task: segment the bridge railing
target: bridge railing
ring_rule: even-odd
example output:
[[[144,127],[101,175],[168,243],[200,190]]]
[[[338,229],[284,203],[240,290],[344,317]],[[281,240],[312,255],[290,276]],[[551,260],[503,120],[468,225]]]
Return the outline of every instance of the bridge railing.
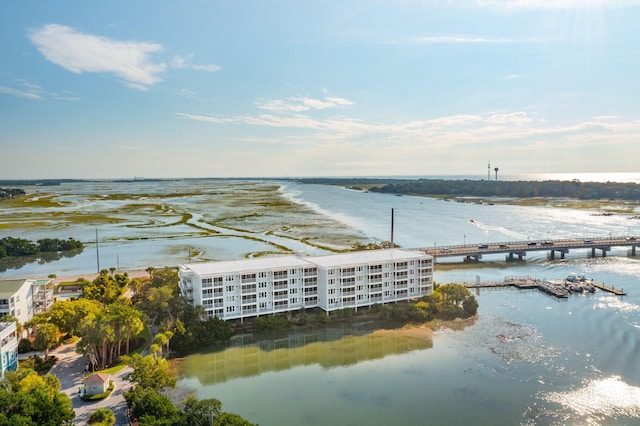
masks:
[[[533,243],[539,245],[548,241],[554,244],[571,243],[576,243],[576,241],[583,241],[583,245],[587,247],[596,246],[606,243],[619,244],[631,244],[629,238],[635,237],[626,235],[622,236],[607,236],[582,237],[554,239],[551,238],[546,239],[511,241],[494,241],[452,245],[448,245],[429,247],[423,247],[415,250],[429,251],[432,250],[441,251],[445,249],[476,249],[481,245],[498,246],[503,245],[508,246],[527,245]],[[638,239],[638,244],[640,244],[640,239]]]

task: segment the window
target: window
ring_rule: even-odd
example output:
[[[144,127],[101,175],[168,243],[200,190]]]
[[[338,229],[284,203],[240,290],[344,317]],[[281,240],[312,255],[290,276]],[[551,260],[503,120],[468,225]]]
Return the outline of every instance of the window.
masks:
[[[286,279],[288,276],[286,269],[285,271],[274,271],[274,280],[282,279]]]

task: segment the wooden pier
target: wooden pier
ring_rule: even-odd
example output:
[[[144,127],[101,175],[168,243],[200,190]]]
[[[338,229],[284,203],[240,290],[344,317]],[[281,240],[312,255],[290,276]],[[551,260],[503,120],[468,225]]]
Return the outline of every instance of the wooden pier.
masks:
[[[532,289],[536,288],[544,292],[559,298],[567,298],[573,292],[567,284],[576,284],[571,283],[566,280],[544,280],[528,277],[507,277],[501,281],[484,281],[478,280],[475,282],[465,282],[461,284],[468,288],[488,288],[515,287],[521,289]],[[601,290],[617,295],[622,296],[626,295],[623,289],[618,289],[604,285],[604,283],[598,283],[594,281],[588,280],[585,285],[594,287]],[[582,292],[585,290],[575,291]]]
[[[626,294],[623,289],[617,289],[613,287],[609,287],[605,285],[602,283],[591,282],[592,285],[602,290],[609,292],[613,294],[622,296],[626,295]]]

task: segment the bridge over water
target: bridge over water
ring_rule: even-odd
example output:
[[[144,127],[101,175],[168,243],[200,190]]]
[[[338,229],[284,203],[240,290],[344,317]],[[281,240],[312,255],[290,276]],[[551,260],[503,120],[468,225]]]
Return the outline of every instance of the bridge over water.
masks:
[[[636,256],[636,247],[640,245],[640,238],[633,236],[610,236],[606,237],[595,237],[564,239],[554,239],[498,242],[427,247],[412,249],[422,251],[433,256],[436,260],[440,258],[462,257],[467,261],[478,261],[486,254],[498,254],[503,253],[507,254],[507,260],[522,260],[528,252],[541,251],[549,251],[549,256],[552,260],[558,255],[562,260],[570,250],[585,249],[594,257],[598,255],[604,257],[615,247],[629,247],[631,256]]]

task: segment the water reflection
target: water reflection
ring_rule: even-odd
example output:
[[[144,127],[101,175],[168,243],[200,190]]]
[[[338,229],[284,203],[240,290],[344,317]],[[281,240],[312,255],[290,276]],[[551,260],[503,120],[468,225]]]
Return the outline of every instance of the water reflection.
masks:
[[[32,256],[23,256],[0,259],[0,272],[4,272],[10,269],[19,269],[29,264],[36,263],[39,265],[43,265],[52,262],[64,259],[72,258],[82,253],[83,249],[76,249],[60,252],[44,252],[38,255]]]
[[[569,410],[574,421],[578,420],[587,424],[601,424],[615,418],[623,424],[629,424],[624,421],[625,419],[635,424],[640,416],[640,388],[628,385],[618,375],[606,378],[590,381],[580,388],[566,392],[551,392],[543,396],[547,401],[560,404],[565,412]],[[559,417],[557,413],[549,412],[546,417]]]
[[[197,378],[201,384],[206,385],[222,382],[237,378],[256,376],[267,372],[287,370],[297,366],[318,365],[327,369],[356,364],[360,362],[383,358],[390,355],[400,354],[416,350],[432,348],[431,331],[426,328],[409,328],[389,330],[378,330],[366,333],[352,329],[331,328],[302,333],[295,333],[278,339],[258,340],[252,335],[237,336],[226,349],[210,353],[190,355],[180,363],[185,378]]]

